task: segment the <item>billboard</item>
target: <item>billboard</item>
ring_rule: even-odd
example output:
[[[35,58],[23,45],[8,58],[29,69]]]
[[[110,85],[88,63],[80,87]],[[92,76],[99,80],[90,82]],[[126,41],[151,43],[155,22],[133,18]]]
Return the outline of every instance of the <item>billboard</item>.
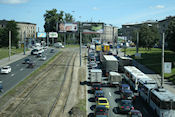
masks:
[[[49,32],[49,38],[57,38],[58,37],[58,33],[56,32]]]
[[[45,38],[46,37],[46,33],[44,32],[38,32],[37,35],[38,38]]]
[[[78,25],[75,23],[60,23],[59,26],[59,32],[76,32],[78,29]]]
[[[87,22],[89,23],[84,23],[82,24],[83,28],[83,33],[103,33],[104,31],[104,23],[93,23]]]

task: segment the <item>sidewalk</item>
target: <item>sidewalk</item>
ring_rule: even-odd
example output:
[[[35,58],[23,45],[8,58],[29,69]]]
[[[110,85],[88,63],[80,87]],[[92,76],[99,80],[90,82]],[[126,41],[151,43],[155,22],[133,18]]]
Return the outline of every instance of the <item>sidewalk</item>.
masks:
[[[18,54],[16,54],[10,57],[12,58],[9,60],[9,57],[5,58],[0,60],[0,68],[7,65],[19,60],[20,59],[21,59],[29,55],[30,55],[30,51],[31,53],[30,49],[29,52],[28,50],[24,56],[24,53],[23,52]]]

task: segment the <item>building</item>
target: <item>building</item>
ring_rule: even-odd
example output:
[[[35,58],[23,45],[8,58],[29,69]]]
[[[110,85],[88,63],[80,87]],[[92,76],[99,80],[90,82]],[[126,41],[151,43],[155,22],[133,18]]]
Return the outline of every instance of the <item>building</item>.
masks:
[[[23,43],[24,41],[24,34],[27,40],[33,38],[35,38],[36,32],[36,24],[27,22],[16,22],[17,24],[18,29],[19,27],[18,33],[19,31],[19,36],[18,34],[20,41],[19,39],[20,42],[18,43]],[[5,28],[7,24],[8,21],[6,20],[0,20],[0,28]]]
[[[103,42],[112,42],[117,39],[118,35],[118,28],[111,25],[104,25],[104,33],[101,34],[100,37],[101,38]]]

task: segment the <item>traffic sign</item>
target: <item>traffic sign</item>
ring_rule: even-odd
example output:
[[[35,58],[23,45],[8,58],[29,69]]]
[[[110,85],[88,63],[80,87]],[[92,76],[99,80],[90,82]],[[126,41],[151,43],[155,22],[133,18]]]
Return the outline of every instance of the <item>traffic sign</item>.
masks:
[[[49,38],[57,38],[58,37],[58,33],[56,32],[49,32]]]

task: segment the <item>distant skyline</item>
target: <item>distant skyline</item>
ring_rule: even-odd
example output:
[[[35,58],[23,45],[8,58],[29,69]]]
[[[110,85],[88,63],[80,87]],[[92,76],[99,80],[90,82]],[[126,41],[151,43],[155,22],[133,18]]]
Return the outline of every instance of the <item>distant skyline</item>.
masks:
[[[80,21],[84,22],[87,21],[100,22],[98,21],[103,22],[107,24],[111,24],[120,28],[122,24],[133,23],[138,23],[149,20],[160,20],[164,19],[168,16],[175,16],[175,0],[125,0],[121,1],[117,0],[46,0],[0,0],[0,20],[6,19],[7,20],[13,20],[23,22],[28,22],[37,24],[38,25],[36,26],[40,28],[40,32],[44,30],[44,18],[43,16],[46,12],[46,10],[50,10],[54,8],[58,10],[58,13],[61,9],[67,13],[71,13],[74,17],[76,21]]]

